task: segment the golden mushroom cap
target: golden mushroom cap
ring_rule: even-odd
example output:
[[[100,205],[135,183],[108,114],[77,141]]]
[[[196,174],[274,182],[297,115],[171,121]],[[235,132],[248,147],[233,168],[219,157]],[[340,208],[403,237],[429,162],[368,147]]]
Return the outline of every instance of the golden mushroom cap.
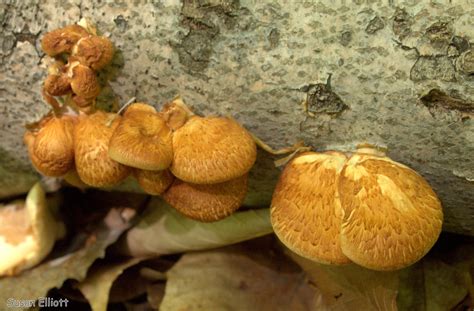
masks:
[[[155,108],[151,105],[144,103],[134,103],[127,107],[127,108],[124,114],[125,117],[128,114],[139,111],[142,112],[157,113]]]
[[[172,133],[161,116],[153,109],[153,112],[144,110],[144,107],[133,108],[138,104],[133,104],[127,110],[113,134],[110,140],[109,147],[109,156],[116,161],[129,166],[146,170],[163,170],[169,167],[173,158],[173,154]]]
[[[153,195],[159,195],[166,191],[173,181],[175,177],[168,171],[170,170],[155,171],[136,169],[134,171],[134,175],[142,189],[147,193]]]
[[[77,62],[74,62],[68,66],[68,75],[70,78],[70,83],[73,93],[83,98],[88,99],[92,99],[98,96],[100,92],[100,86],[95,73],[92,69]]]
[[[92,35],[87,37],[80,39],[74,47],[72,51],[72,55],[83,64],[95,70],[101,69],[105,66],[110,63],[113,57],[114,52],[114,48],[112,43],[107,37],[99,36]]]
[[[117,127],[120,121],[120,117],[115,114],[98,111],[90,115],[82,115],[75,129],[74,141],[75,153],[75,163],[77,172],[81,180],[88,185],[96,187],[102,187],[111,186],[118,183],[127,177],[130,172],[130,168],[115,161],[108,156],[108,145],[113,132]]]
[[[30,158],[35,168],[43,175],[59,177],[67,173],[74,165],[74,141],[73,136],[76,119],[75,117],[62,115],[61,117],[51,117],[43,122],[37,132],[26,131],[24,141],[27,146]]]
[[[222,183],[204,185],[192,184],[176,179],[168,190],[163,194],[163,198],[173,207],[182,214],[187,217],[203,222],[213,222],[224,218],[230,215],[240,207],[245,197],[247,190],[248,177],[246,173],[245,175]]]
[[[344,154],[337,152],[318,153],[314,152],[307,152],[300,155],[288,163],[280,177],[272,198],[271,209],[271,223],[278,238],[290,249],[301,256],[320,263],[342,264],[351,262],[342,252],[340,244],[340,231],[342,220],[342,212],[341,207],[336,197],[339,174],[348,158]]]
[[[350,158],[341,174],[339,182],[339,196],[343,212],[343,218],[341,234],[341,245],[343,253],[357,264],[374,270],[392,270],[399,269],[412,264],[424,256],[435,243],[442,229],[443,214],[440,202],[428,183],[418,174],[410,168],[365,148],[360,150]]]
[[[78,25],[70,25],[63,28],[57,29],[52,31],[45,34],[41,42],[42,49],[47,55],[51,56],[55,56],[62,53],[70,53],[73,47],[81,38],[90,36],[86,29]]]
[[[170,169],[175,176],[184,181],[197,184],[208,184],[219,183],[242,176],[250,170],[256,159],[256,145],[250,134],[239,124],[235,121],[229,118],[217,117],[204,117],[193,116],[184,125],[176,130],[173,135],[173,147],[174,155],[173,162]]]

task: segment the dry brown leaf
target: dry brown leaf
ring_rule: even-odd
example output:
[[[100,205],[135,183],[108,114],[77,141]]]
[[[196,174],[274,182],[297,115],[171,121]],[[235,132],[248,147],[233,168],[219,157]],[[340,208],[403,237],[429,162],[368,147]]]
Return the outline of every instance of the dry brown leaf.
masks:
[[[168,280],[166,286],[165,296],[160,307],[161,311],[174,310],[232,310],[261,311],[290,310],[294,311],[313,310],[320,310],[320,294],[309,284],[305,273],[290,261],[266,248],[257,248],[249,249],[240,245],[209,251],[185,254],[172,269],[167,272]]]

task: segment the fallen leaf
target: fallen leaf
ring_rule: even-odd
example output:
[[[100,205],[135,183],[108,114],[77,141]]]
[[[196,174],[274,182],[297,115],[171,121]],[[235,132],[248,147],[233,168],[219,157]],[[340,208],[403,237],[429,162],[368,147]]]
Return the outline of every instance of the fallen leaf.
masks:
[[[89,272],[86,279],[78,285],[78,288],[89,302],[93,311],[106,311],[109,300],[109,295],[112,285],[119,275],[126,269],[138,263],[143,259],[139,258],[134,258],[115,264],[105,264],[95,268],[94,270]]]
[[[76,236],[70,245],[73,250],[69,249],[61,256],[42,263],[33,269],[25,271],[19,276],[0,278],[0,304],[8,300],[6,299],[13,298],[19,300],[35,300],[41,297],[45,297],[48,291],[53,288],[59,288],[66,279],[84,280],[88,269],[97,258],[104,257],[106,248],[117,240],[120,235],[130,226],[129,218],[123,218],[127,214],[124,209],[111,209],[96,230],[87,236],[81,235]],[[24,310],[21,307],[16,310]]]
[[[400,276],[400,283],[399,294],[397,301],[400,310],[418,310],[422,311],[426,310],[435,311],[454,310],[469,295],[474,298],[473,278],[474,268],[474,240],[470,237],[463,237],[450,234],[443,234],[438,242],[428,255],[415,265],[401,271]],[[474,305],[469,308],[473,309]]]
[[[353,264],[340,266],[320,264],[299,256],[287,249],[286,251],[290,257],[307,272],[312,281],[322,293],[324,305],[331,310],[362,310],[366,311],[373,310],[397,310],[397,306],[396,302],[398,287],[398,272],[383,272],[370,270]]]
[[[220,221],[209,223],[203,223],[184,217],[156,196],[150,203],[141,219],[135,227],[128,231],[120,243],[119,251],[128,255],[141,257],[152,255],[161,255],[215,248],[262,236],[273,232],[270,221],[268,209],[250,210],[236,213]]]
[[[242,244],[214,250],[189,253],[184,254],[174,267],[167,272],[168,280],[166,284],[165,295],[159,310],[163,311],[174,310],[190,311],[197,310],[232,310],[261,311],[290,310],[294,311],[311,310],[318,310],[319,294],[309,283],[305,273],[292,262],[264,247],[248,250]]]
[[[147,296],[148,302],[153,309],[158,311],[161,304],[164,297],[165,291],[165,284],[163,283],[158,283],[154,284],[148,284],[147,287]]]

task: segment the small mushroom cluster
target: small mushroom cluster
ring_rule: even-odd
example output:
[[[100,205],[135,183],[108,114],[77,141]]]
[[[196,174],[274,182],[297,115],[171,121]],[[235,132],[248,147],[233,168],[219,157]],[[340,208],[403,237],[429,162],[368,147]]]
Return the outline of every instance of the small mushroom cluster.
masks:
[[[79,110],[86,111],[91,110],[100,91],[100,86],[95,72],[109,64],[112,59],[114,52],[114,48],[112,43],[108,38],[96,35],[95,29],[90,27],[87,23],[83,26],[77,24],[54,30],[46,34],[43,38],[41,44],[43,50],[47,55],[55,58],[55,63],[48,68],[48,75],[44,83],[42,93],[46,101],[55,108],[58,109],[60,105],[56,97],[66,96],[69,103],[76,106]]]
[[[247,174],[256,160],[256,144],[251,134],[233,119],[224,117],[201,117],[193,114],[179,97],[167,104],[158,112],[153,106],[143,103],[134,103],[126,107],[124,114],[95,110],[94,102],[100,88],[94,73],[110,62],[114,48],[108,39],[90,33],[89,27],[72,25],[46,33],[41,45],[48,55],[56,57],[67,54],[67,65],[56,60],[44,85],[43,93],[46,101],[53,106],[53,111],[38,122],[25,133],[24,138],[33,165],[43,175],[63,178],[72,185],[80,187],[108,187],[118,184],[130,175],[134,176],[145,192],[154,195],[162,195],[167,202],[187,217],[206,222],[219,220],[229,215],[239,208],[247,192]],[[66,106],[79,113],[72,116],[66,112]],[[58,101],[58,96],[64,96]]]
[[[95,29],[90,27],[88,23],[84,21],[84,25],[71,25],[51,31],[44,36],[41,43],[43,49],[46,54],[54,58],[55,62],[48,68],[48,75],[43,86],[42,93],[45,100],[54,109],[38,122],[29,126],[24,136],[24,141],[27,146],[30,158],[35,168],[43,175],[56,177],[71,175],[75,165],[75,131],[80,119],[76,114],[69,111],[78,111],[82,113],[90,113],[94,110],[95,100],[99,93],[100,89],[95,70],[101,69],[111,61],[114,50],[113,46],[109,39],[96,35]]]
[[[280,177],[272,199],[271,208],[271,220],[275,233],[284,244],[297,254],[317,262],[329,264],[345,264],[353,262],[367,268],[377,270],[396,270],[412,264],[424,256],[435,243],[442,229],[443,214],[440,202],[428,183],[412,169],[390,159],[381,151],[363,144],[348,158],[344,153],[332,151],[322,153],[308,152],[301,154],[288,163]]]

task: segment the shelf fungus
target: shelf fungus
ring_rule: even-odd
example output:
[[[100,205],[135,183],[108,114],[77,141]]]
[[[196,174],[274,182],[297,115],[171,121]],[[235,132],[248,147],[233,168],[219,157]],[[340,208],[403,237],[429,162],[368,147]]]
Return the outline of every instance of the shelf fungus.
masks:
[[[74,140],[73,138],[74,128],[77,121],[76,117],[66,115],[58,116],[48,115],[39,122],[37,127],[26,131],[24,137],[24,141],[27,147],[30,159],[34,167],[43,175],[57,177],[64,175],[74,166]]]
[[[72,50],[72,56],[76,59],[82,64],[89,67],[94,70],[99,70],[111,62],[114,52],[114,48],[112,42],[108,38],[100,36],[91,35],[87,37],[81,38],[74,46]]]
[[[29,192],[25,201],[16,201],[4,206],[0,206],[0,252],[2,256],[0,259],[0,276],[8,276],[15,275],[38,264],[46,257],[53,247],[56,240],[62,238],[65,233],[65,229],[64,224],[56,219],[47,204],[45,193],[38,182]]]
[[[210,184],[219,183],[240,177],[247,173],[253,165],[256,159],[256,145],[252,137],[242,126],[232,119],[223,117],[206,117],[192,116],[184,125],[176,130],[173,135],[173,142],[174,158],[170,169],[173,174],[180,179],[187,182],[197,184]]]
[[[208,185],[201,184],[201,185],[189,183],[176,179],[171,186],[163,195],[165,201],[185,216],[203,222],[211,222],[220,220],[234,213],[241,205],[247,192],[247,173],[244,176],[221,183]]]
[[[144,191],[149,194],[154,195],[159,195],[166,191],[173,181],[175,177],[168,171],[170,170],[155,171],[135,169],[133,173],[139,184]]]
[[[170,166],[173,159],[173,154],[172,133],[165,121],[156,111],[152,106],[141,103],[135,103],[128,107],[112,136],[109,145],[109,156],[116,161],[129,166],[146,170],[162,170],[166,169]]]
[[[352,262],[373,270],[397,270],[412,264],[422,258],[435,243],[441,231],[443,217],[441,205],[436,195],[427,182],[421,176],[411,169],[386,157],[384,153],[367,146],[362,146],[349,158],[340,152],[310,153],[302,154],[291,161],[284,170],[279,180],[273,196],[271,210],[271,219],[275,232],[282,242],[299,255],[321,263],[342,264]]]
[[[41,42],[41,46],[44,52],[48,55],[53,57],[63,53],[70,53],[72,50],[74,45],[82,38],[87,37],[91,34],[84,28],[78,25],[70,25],[63,28],[56,29],[52,31],[45,34]]]
[[[112,113],[107,113],[102,111],[98,111],[90,115],[81,115],[75,130],[74,138],[75,162],[77,172],[81,180],[88,185],[96,187],[105,187],[114,185],[120,182],[128,176],[130,172],[130,168],[110,158],[108,152],[110,138],[120,122],[120,116]]]

